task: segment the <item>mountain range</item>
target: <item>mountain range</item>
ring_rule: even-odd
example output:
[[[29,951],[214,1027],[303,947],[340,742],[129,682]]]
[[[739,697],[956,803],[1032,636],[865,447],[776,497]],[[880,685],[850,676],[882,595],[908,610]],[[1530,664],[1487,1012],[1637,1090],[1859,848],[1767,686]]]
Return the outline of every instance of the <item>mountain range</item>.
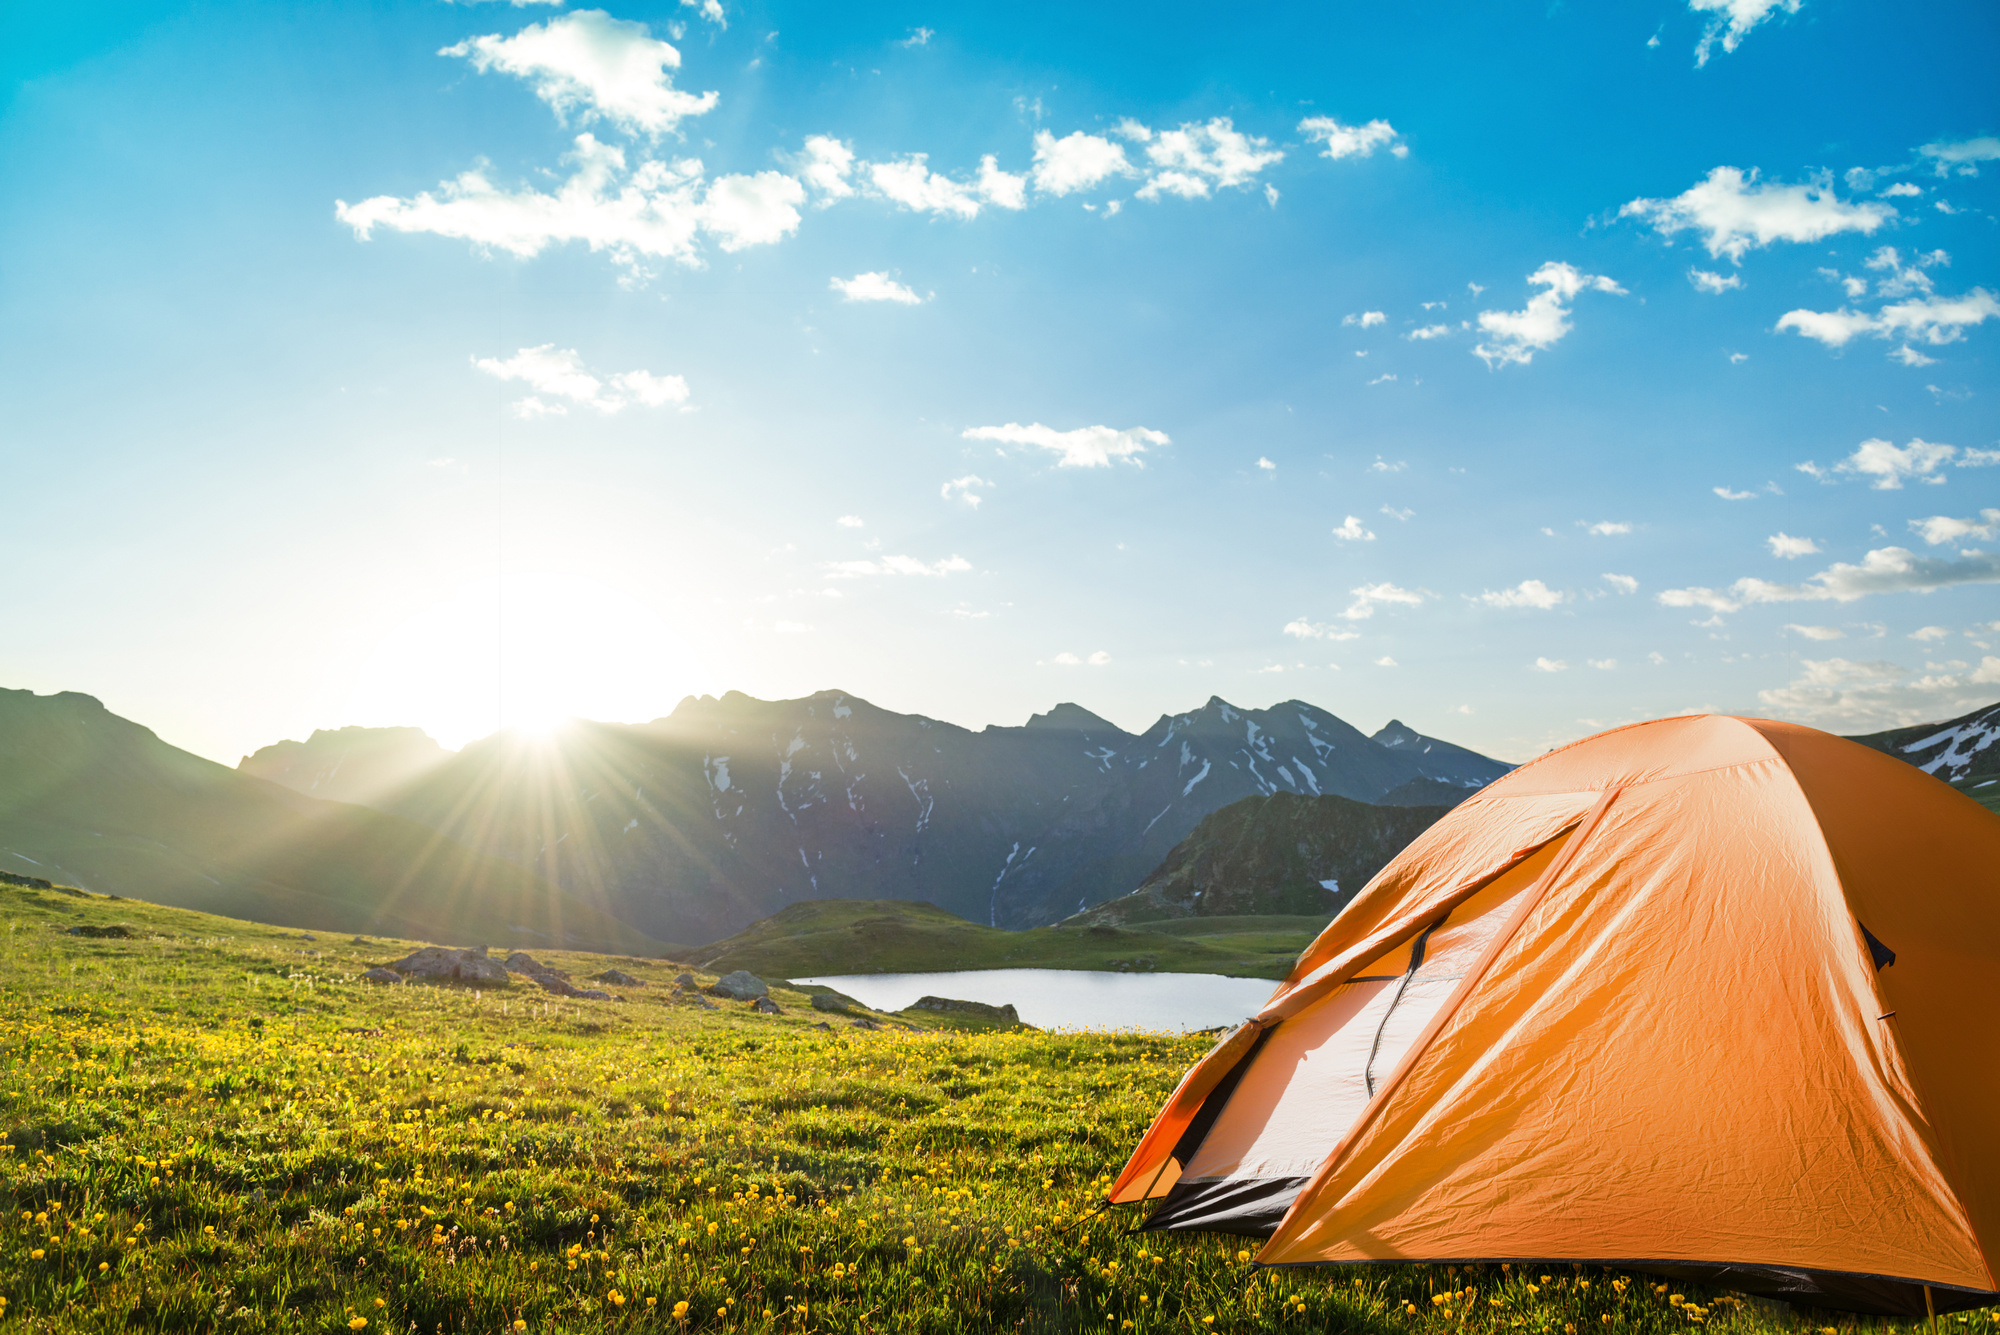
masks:
[[[1020,726],[973,729],[881,709],[843,691],[825,691],[801,699],[763,702],[739,693],[687,698],[668,717],[638,725],[575,723],[542,740],[503,734],[441,756],[423,734],[347,728],[268,748],[242,760],[241,773],[404,817],[528,869],[662,941],[714,941],[799,901],[828,898],[926,900],[974,922],[1010,929],[1050,923],[1132,889],[1207,814],[1247,796],[1331,794],[1372,803],[1412,788],[1463,796],[1511,767],[1392,722],[1373,739],[1327,711],[1299,701],[1248,711],[1216,698],[1134,735],[1074,704],[1062,704]]]

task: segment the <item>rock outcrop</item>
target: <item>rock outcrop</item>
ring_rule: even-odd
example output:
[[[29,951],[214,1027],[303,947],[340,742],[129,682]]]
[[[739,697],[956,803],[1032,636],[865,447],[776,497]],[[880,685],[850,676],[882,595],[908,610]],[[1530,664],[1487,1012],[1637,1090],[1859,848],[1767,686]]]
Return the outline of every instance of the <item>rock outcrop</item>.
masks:
[[[507,970],[500,962],[489,957],[484,947],[448,948],[429,945],[385,966],[406,979],[414,977],[434,981],[500,987],[508,986],[509,981]]]
[[[747,1001],[768,996],[769,986],[760,978],[746,970],[736,970],[720,978],[706,990],[712,995],[721,996],[732,1000]]]

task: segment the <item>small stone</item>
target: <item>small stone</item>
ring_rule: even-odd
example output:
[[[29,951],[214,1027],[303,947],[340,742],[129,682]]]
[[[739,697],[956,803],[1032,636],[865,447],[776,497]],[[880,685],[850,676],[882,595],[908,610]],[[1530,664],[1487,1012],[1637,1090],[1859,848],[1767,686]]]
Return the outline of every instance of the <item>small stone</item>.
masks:
[[[750,1009],[758,1013],[775,1015],[783,1013],[769,995],[758,997],[750,1003]]]
[[[674,985],[684,990],[695,990],[698,986],[697,981],[692,973],[684,972],[676,977]]]
[[[595,980],[616,986],[629,987],[643,987],[647,984],[641,979],[614,968],[605,971],[595,976]]]
[[[707,989],[710,994],[725,997],[732,1000],[745,1001],[768,995],[768,986],[763,980],[745,970],[737,970],[721,978]]]
[[[403,979],[400,975],[390,969],[378,966],[368,969],[361,977],[361,981],[373,984],[388,985],[403,983]]]

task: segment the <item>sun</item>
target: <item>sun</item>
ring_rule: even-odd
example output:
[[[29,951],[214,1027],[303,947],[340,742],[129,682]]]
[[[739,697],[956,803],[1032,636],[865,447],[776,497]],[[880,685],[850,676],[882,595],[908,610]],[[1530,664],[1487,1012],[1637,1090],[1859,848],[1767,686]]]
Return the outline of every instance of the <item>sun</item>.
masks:
[[[688,640],[673,631],[647,600],[586,575],[537,570],[469,583],[388,627],[361,666],[342,721],[372,726],[415,725],[449,748],[501,731],[548,739],[575,718],[636,721],[665,715],[682,696],[707,688],[707,670]]]

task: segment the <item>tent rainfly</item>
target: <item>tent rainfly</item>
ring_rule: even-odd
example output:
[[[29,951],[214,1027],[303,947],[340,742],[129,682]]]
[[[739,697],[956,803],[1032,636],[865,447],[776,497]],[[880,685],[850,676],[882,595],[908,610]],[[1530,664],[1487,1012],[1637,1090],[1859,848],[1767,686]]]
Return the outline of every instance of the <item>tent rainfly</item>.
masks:
[[[1186,1075],[1110,1191],[1112,1203],[1156,1202],[1145,1227],[1264,1236],[1259,1265],[1410,1262],[1574,1262],[1627,1268],[1835,1310],[1913,1316],[1995,1304],[2000,1243],[2000,818],[1904,762],[1813,729],[1761,720],[1697,715],[1601,733],[1522,766],[1461,804],[1389,864],[1309,948],[1263,1010],[1227,1036]]]

